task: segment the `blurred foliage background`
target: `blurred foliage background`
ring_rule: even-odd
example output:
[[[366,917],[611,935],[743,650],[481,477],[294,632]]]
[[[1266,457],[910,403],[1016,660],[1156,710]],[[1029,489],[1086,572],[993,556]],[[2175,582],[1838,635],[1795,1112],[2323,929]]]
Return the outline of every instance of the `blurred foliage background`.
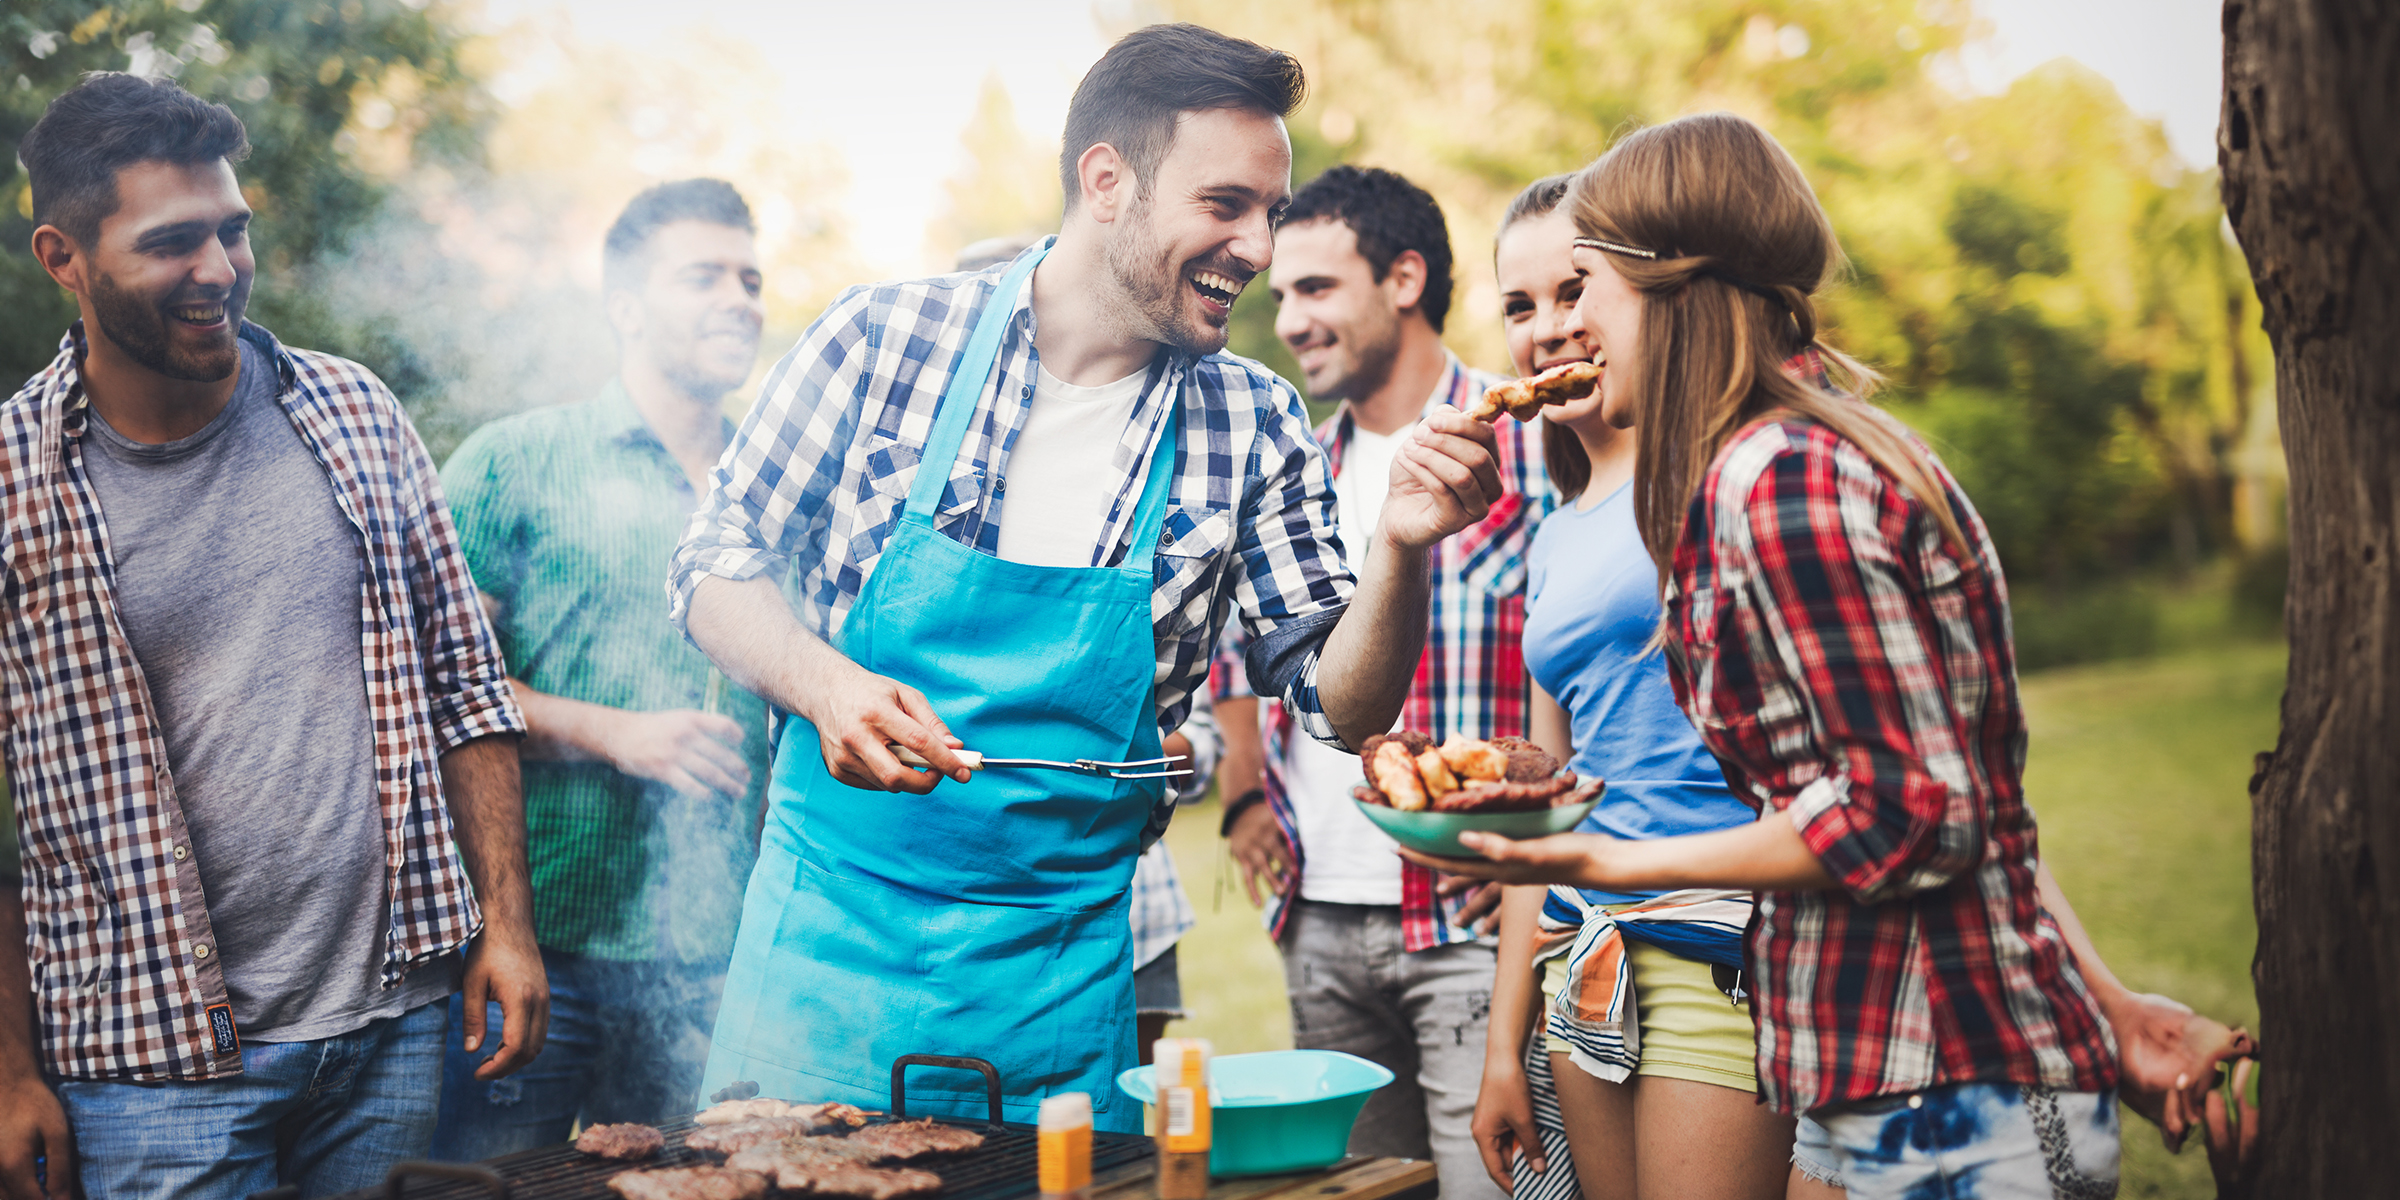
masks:
[[[1310,71],[1311,99],[1292,124],[1298,182],[1342,160],[1399,169],[1444,202],[1462,275],[1450,342],[1473,363],[1504,368],[1489,248],[1496,216],[1525,181],[1584,165],[1628,129],[1690,111],[1727,108],[1763,122],[1800,158],[1842,233],[1853,270],[1828,298],[1830,337],[1890,375],[1883,401],[1933,440],[1979,502],[2015,583],[2022,661],[2029,667],[2170,651],[2183,639],[2271,632],[2280,613],[2282,490],[2266,348],[2244,264],[2224,228],[2212,171],[2190,167],[2096,75],[2063,59],[1990,96],[1957,86],[1954,56],[1979,30],[1959,0],[1706,0],[1670,7],[1619,0],[1215,0],[1111,9],[1198,21],[1298,53]],[[704,30],[665,31],[651,47],[579,43],[566,23],[496,33],[447,0],[17,0],[0,19],[0,139],[12,145],[51,97],[88,69],[163,71],[243,116],[256,150],[241,172],[261,219],[257,317],[287,338],[366,361],[406,399],[438,453],[490,416],[589,394],[611,359],[595,298],[599,236],[625,198],[649,181],[705,172],[736,180],[759,210],[770,288],[769,360],[839,288],[867,277],[834,202],[845,177],[839,156],[744,114],[777,80],[760,47]],[[1056,228],[1056,137],[1026,132],[996,75],[964,131],[943,214],[924,233],[937,262],[970,241]],[[0,328],[0,381],[13,383],[47,362],[73,309],[30,260],[27,185],[18,173],[0,185],[0,299],[21,317]],[[1271,332],[1271,301],[1255,286],[1238,305],[1235,349],[1297,376]]]
[[[2061,59],[1990,95],[1961,84],[1959,52],[1985,33],[1964,0],[1208,0],[1099,4],[1111,36],[1149,19],[1191,19],[1295,52],[1309,69],[1312,98],[1291,123],[1298,183],[1344,160],[1394,168],[1428,188],[1446,208],[1461,276],[1449,341],[1471,363],[1505,369],[1489,250],[1496,217],[1524,182],[1584,165],[1630,129],[1690,112],[1726,108],[1764,123],[1801,161],[1838,226],[1853,268],[1827,298],[1828,337],[1890,375],[1881,401],[1932,439],[1976,499],[2006,559],[2035,743],[2029,775],[2059,871],[2119,974],[2234,1019],[2248,1019],[2247,754],[2272,742],[2281,663],[2283,483],[2267,352],[2245,266],[2225,230],[2212,171],[2189,165],[2097,75]],[[451,0],[16,0],[0,16],[0,142],[12,148],[49,99],[90,69],[164,72],[242,115],[256,149],[242,169],[262,262],[253,315],[285,338],[365,361],[406,401],[438,457],[492,415],[588,396],[614,361],[596,298],[601,234],[627,198],[647,183],[704,173],[735,180],[757,209],[770,296],[763,367],[839,289],[870,277],[838,202],[847,177],[841,154],[758,113],[781,77],[757,41],[667,19],[643,45],[581,40],[563,17],[496,26]],[[952,146],[915,147],[946,203],[922,235],[932,262],[985,237],[1040,235],[1059,220],[1055,130],[1028,130],[996,74]],[[1196,1031],[1231,1049],[1282,1045],[1280,973],[1244,902],[1223,903],[1214,816],[1205,809],[1169,833],[1205,919],[1183,949]],[[9,388],[50,360],[74,308],[29,259],[30,196],[11,153],[0,193],[0,384]],[[2129,1122],[2127,1195],[2206,1195],[2198,1152],[2169,1160]],[[1237,305],[1234,349],[1298,376],[1273,334],[1267,289],[1253,286]]]

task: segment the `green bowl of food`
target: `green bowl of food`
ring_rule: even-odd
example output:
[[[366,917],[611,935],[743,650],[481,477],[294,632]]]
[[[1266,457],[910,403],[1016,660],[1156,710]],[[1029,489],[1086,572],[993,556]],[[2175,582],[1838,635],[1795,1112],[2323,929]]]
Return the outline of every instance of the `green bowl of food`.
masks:
[[[1453,813],[1430,811],[1404,811],[1364,801],[1355,801],[1368,819],[1403,846],[1427,854],[1445,857],[1479,858],[1484,856],[1460,843],[1457,836],[1468,831],[1484,832],[1519,840],[1572,831],[1597,804],[1597,797],[1561,807],[1525,812],[1481,813]]]
[[[1361,755],[1366,781],[1354,791],[1355,801],[1366,817],[1405,848],[1442,857],[1482,857],[1459,842],[1459,835],[1475,830],[1513,839],[1543,837],[1572,830],[1594,809],[1605,786],[1602,780],[1582,780],[1532,743],[1520,738],[1475,739],[1453,738],[1437,745],[1430,736],[1413,730],[1369,738]]]

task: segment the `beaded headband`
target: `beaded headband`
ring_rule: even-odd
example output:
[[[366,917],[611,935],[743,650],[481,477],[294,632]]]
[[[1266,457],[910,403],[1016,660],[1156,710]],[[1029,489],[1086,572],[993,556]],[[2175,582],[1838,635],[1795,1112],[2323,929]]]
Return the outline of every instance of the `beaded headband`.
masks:
[[[1632,246],[1596,238],[1579,236],[1573,239],[1573,244],[1578,247],[1617,253],[1640,258],[1654,260],[1660,257],[1657,251]]]

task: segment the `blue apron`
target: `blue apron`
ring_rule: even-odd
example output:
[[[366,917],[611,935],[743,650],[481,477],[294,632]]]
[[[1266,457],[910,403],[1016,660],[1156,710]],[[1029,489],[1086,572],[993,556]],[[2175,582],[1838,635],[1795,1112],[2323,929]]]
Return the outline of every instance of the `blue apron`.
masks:
[[[1058,772],[990,770],[922,796],[852,789],[827,772],[814,726],[792,717],[782,731],[770,787],[771,812],[748,893],[701,1093],[740,1079],[759,1082],[763,1095],[885,1108],[893,1059],[911,1053],[970,1055],[998,1066],[1007,1120],[1034,1122],[1041,1098],[1070,1090],[1092,1095],[1096,1129],[1139,1132],[1139,1107],[1116,1091],[1114,1075],[1136,1063],[1128,895],[1142,828],[1163,793],[1158,780],[1118,781]],[[863,668],[919,688],[965,746],[1003,757],[1141,759],[1161,753],[1154,704],[1153,565],[1175,458],[1178,414],[1166,415],[1122,566],[1069,568],[1004,562],[935,532],[932,519],[1035,254],[1010,270],[982,312],[943,399],[898,527],[839,632],[837,647]],[[981,1117],[987,1112],[981,1078],[966,1072],[918,1068],[909,1077],[909,1111]]]

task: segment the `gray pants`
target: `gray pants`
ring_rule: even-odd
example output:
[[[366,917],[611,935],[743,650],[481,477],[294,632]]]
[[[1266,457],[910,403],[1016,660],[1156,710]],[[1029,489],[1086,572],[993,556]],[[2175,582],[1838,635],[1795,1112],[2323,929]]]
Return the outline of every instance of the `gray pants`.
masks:
[[[1287,923],[1282,947],[1296,1047],[1348,1052],[1393,1070],[1397,1081],[1370,1097],[1350,1137],[1350,1153],[1428,1159],[1435,1163],[1445,1200],[1501,1200],[1504,1195],[1485,1172],[1469,1129],[1483,1070],[1486,1028],[1495,969],[1495,950],[1486,942],[1461,943],[1404,953],[1399,908],[1298,901]]]

